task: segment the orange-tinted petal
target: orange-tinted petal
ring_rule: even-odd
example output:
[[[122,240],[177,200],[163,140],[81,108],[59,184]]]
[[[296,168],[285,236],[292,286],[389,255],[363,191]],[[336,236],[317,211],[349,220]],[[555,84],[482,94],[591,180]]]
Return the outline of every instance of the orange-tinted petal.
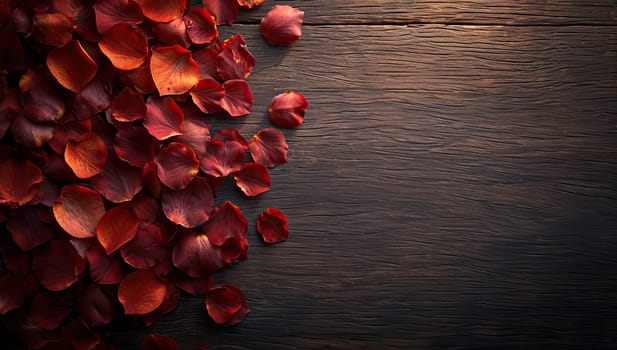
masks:
[[[237,0],[237,1],[239,5],[244,7],[251,8],[256,7],[264,3],[265,0]]]
[[[224,41],[217,57],[216,63],[218,76],[223,80],[246,79],[252,71],[256,63],[255,57],[252,54],[248,49],[243,38],[240,34],[237,34]]]
[[[118,23],[112,27],[104,34],[102,40],[98,42],[100,49],[116,68],[123,70],[130,70],[135,69],[144,63],[148,53],[148,41],[140,28],[136,28],[127,23]]]
[[[211,215],[209,220],[203,225],[203,230],[207,235],[212,244],[220,246],[229,238],[236,238],[241,239],[246,237],[248,228],[248,222],[238,207],[229,201],[225,201],[222,205],[216,207]]]
[[[96,228],[99,221],[105,212],[104,204],[100,195],[96,192],[90,189],[76,184],[63,186],[60,195],[53,206],[53,211],[55,218],[60,226],[67,232],[75,238],[87,238],[96,236]]]
[[[139,168],[131,166],[114,156],[109,157],[105,165],[103,173],[95,176],[90,181],[93,187],[108,200],[115,203],[120,203],[132,200],[135,195],[142,189],[141,172]]]
[[[220,103],[222,108],[232,117],[238,117],[246,115],[250,113],[253,102],[253,96],[247,82],[243,80],[228,80],[223,85],[225,90],[225,94]]]
[[[142,168],[149,162],[153,160],[156,150],[156,140],[142,127],[127,127],[118,131],[114,140],[114,149],[119,158],[131,165]]]
[[[84,179],[89,178],[102,172],[107,158],[107,149],[104,141],[97,133],[87,133],[74,140],[69,141],[66,147],[64,158],[66,162],[73,171],[77,177]]]
[[[305,112],[309,104],[305,97],[300,93],[293,91],[287,91],[274,97],[269,108],[270,119],[274,125],[283,128],[295,128],[303,123]]]
[[[59,13],[36,13],[32,18],[32,37],[40,44],[52,46],[62,46],[69,42],[72,38],[73,25],[71,20],[63,14]]]
[[[203,47],[193,51],[192,56],[198,65],[200,69],[200,79],[212,79],[217,77],[217,67],[216,63],[218,54],[217,50],[211,47]]]
[[[190,294],[193,295],[205,294],[212,286],[213,280],[213,274],[197,277],[196,278],[190,277],[183,273],[179,271],[174,271],[172,278],[173,281],[177,287]]]
[[[144,126],[150,134],[159,140],[164,140],[174,136],[181,135],[183,130],[184,118],[182,110],[171,97],[165,97],[151,96],[146,103],[147,110],[144,122]]]
[[[290,45],[299,39],[302,33],[302,25],[304,12],[288,5],[276,5],[261,19],[261,30],[264,37],[271,45]]]
[[[163,46],[153,49],[150,64],[150,68],[154,82],[161,96],[182,94],[188,91],[199,82],[200,74],[199,67],[192,57],[190,52],[178,45],[171,46]]]
[[[116,120],[122,122],[131,122],[145,118],[146,112],[146,106],[142,95],[129,87],[125,87],[113,100],[111,104],[111,113]]]
[[[38,281],[47,289],[53,291],[58,291],[65,290],[76,282],[80,277],[86,266],[85,261],[78,253],[69,241],[57,239],[51,241],[40,250],[35,253],[32,263],[32,269]]]
[[[211,140],[206,143],[207,151],[201,161],[200,168],[207,174],[216,177],[224,177],[236,171],[240,170],[245,157],[245,150],[243,146],[237,142],[232,141],[226,142]]]
[[[205,8],[193,7],[185,14],[184,19],[189,37],[192,42],[196,44],[205,44],[209,43],[217,37],[218,37],[218,32],[215,20],[214,18]]]
[[[204,6],[215,18],[217,25],[232,24],[235,22],[238,16],[238,2],[235,0],[201,0]]]
[[[245,163],[241,170],[236,173],[234,177],[236,184],[242,191],[246,195],[250,197],[259,195],[270,190],[271,182],[269,174],[266,167],[258,163],[254,163]]]
[[[97,70],[97,65],[84,49],[79,40],[71,40],[66,45],[54,49],[48,54],[46,62],[49,69],[52,74],[61,85],[77,94],[95,77]]]
[[[212,245],[206,234],[187,231],[180,234],[178,237],[172,253],[172,260],[175,267],[190,277],[194,277],[207,276],[221,268],[224,264],[218,248]]]
[[[168,22],[179,17],[183,14],[187,4],[186,0],[135,0],[141,7],[143,14],[148,18],[156,22]]]
[[[199,161],[196,157],[194,152],[190,147],[178,142],[173,142],[161,149],[155,160],[157,165],[158,177],[164,185],[172,189],[177,190],[184,189],[195,177],[199,170]]]
[[[209,315],[216,323],[228,327],[240,322],[250,311],[246,303],[245,297],[240,289],[231,285],[221,285],[210,290],[206,298],[205,304]]]
[[[115,25],[119,23],[125,23],[131,25],[135,25],[142,22],[143,18],[140,6],[132,0],[97,0],[94,6],[94,8],[96,19],[96,23],[99,33],[104,34]]]
[[[43,176],[40,168],[30,161],[19,161],[9,157],[4,160],[0,160],[0,187],[0,204],[6,205],[10,207],[16,207],[24,205],[34,198],[38,195],[39,187],[43,180]]]
[[[136,234],[140,221],[133,211],[132,207],[129,205],[122,205],[110,209],[102,216],[97,226],[97,236],[99,241],[109,255],[110,254],[132,239]]]
[[[287,219],[281,211],[275,208],[269,208],[260,214],[257,221],[257,230],[260,234],[266,243],[277,243],[285,240],[289,237]]]
[[[225,88],[215,80],[207,78],[199,81],[199,83],[192,89],[190,93],[193,103],[204,113],[208,114],[215,113],[221,110],[221,100],[225,94]]]
[[[279,130],[271,128],[267,128],[261,130],[253,136],[249,143],[249,149],[254,161],[267,167],[273,167],[287,162],[286,155],[287,157],[288,146],[283,135]]]
[[[35,123],[22,116],[14,120],[11,126],[11,131],[16,143],[25,147],[33,149],[42,147],[50,141],[53,137],[55,128],[53,124],[47,123]]]
[[[206,180],[200,177],[196,177],[185,189],[177,191],[169,190],[164,192],[162,199],[162,207],[166,217],[172,222],[187,228],[197,227],[207,221],[214,205],[212,191]]]
[[[167,286],[152,270],[137,270],[126,276],[119,285],[118,292],[118,299],[123,306],[127,315],[136,314],[141,315],[149,313],[158,308],[163,302],[166,296]]]

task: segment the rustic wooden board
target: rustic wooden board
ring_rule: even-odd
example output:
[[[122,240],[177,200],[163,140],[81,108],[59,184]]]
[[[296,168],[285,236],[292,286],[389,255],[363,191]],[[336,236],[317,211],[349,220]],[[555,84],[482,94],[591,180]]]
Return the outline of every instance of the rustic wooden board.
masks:
[[[260,39],[258,25],[235,25],[223,33],[242,32],[257,58],[258,66],[249,79],[256,98],[253,116],[228,122],[248,136],[269,123],[265,112],[272,96],[288,88],[303,92],[312,103],[304,125],[295,131],[285,131],[290,146],[289,163],[272,171],[273,190],[257,200],[243,200],[228,182],[221,197],[234,197],[252,222],[265,207],[282,207],[290,220],[291,240],[273,247],[262,244],[251,226],[249,259],[216,276],[217,283],[231,282],[245,290],[252,312],[240,325],[225,330],[207,321],[202,298],[184,297],[177,310],[146,330],[107,329],[107,334],[123,349],[135,349],[144,335],[151,333],[175,336],[185,350],[207,345],[209,349],[379,349],[612,348],[617,342],[617,123],[617,34],[614,27],[411,26],[305,26],[303,38],[290,48],[270,48]]]

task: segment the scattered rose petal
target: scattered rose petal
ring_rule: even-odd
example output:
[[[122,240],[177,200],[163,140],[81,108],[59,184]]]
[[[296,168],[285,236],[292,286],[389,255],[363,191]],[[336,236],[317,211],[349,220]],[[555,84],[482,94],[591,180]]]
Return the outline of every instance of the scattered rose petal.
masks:
[[[232,141],[226,142],[211,140],[206,143],[207,150],[204,157],[201,159],[200,167],[205,173],[215,177],[225,177],[234,172],[240,170],[245,157],[245,150],[243,146],[237,142]]]
[[[63,328],[62,332],[62,336],[65,340],[70,341],[76,350],[91,350],[101,343],[101,337],[91,329],[79,318],[76,318],[71,321]]]
[[[221,48],[216,61],[218,75],[222,80],[245,79],[250,75],[256,63],[255,57],[252,54],[248,49],[243,38],[240,34],[237,34],[224,41]]]
[[[130,70],[135,69],[142,65],[148,53],[148,44],[145,36],[140,28],[136,28],[127,23],[118,23],[112,27],[104,34],[102,40],[98,42],[100,49],[116,68],[123,70]]]
[[[140,5],[144,15],[155,22],[169,22],[183,15],[186,5],[186,0],[134,0]]]
[[[303,122],[305,112],[309,104],[305,97],[300,93],[292,91],[287,91],[274,97],[268,111],[269,111],[270,119],[274,125],[278,126],[278,127],[291,129],[300,126]]]
[[[107,158],[107,148],[102,138],[97,133],[87,133],[74,140],[69,141],[66,147],[64,158],[66,162],[73,171],[77,177],[84,179],[89,178],[102,172]]]
[[[233,24],[236,20],[238,16],[238,2],[235,0],[202,0],[204,6],[215,18],[217,25],[228,25]]]
[[[285,46],[290,45],[296,41],[301,37],[302,24],[304,12],[288,5],[276,5],[261,19],[261,30],[264,37],[271,45],[280,45]]]
[[[186,231],[180,234],[174,247],[172,254],[172,259],[174,266],[187,275],[194,278],[202,276],[207,276],[215,272],[223,266],[223,261],[219,249],[212,245],[206,234]]]
[[[32,262],[32,269],[38,281],[47,289],[51,291],[61,291],[66,289],[75,283],[80,277],[85,268],[85,262],[69,241],[56,239],[49,242],[40,250],[35,253]]]
[[[188,35],[191,41],[195,44],[206,44],[218,37],[218,32],[215,20],[214,18],[205,8],[193,7],[184,15],[184,21],[186,24]]]
[[[216,63],[218,54],[217,50],[211,47],[203,47],[192,51],[193,60],[194,59],[198,65],[200,69],[200,79],[212,79],[217,78],[217,68]]]
[[[171,45],[176,44],[184,48],[187,48],[191,45],[191,41],[187,32],[187,27],[183,17],[179,17],[169,22],[157,23],[152,23],[152,30],[156,37],[162,44]]]
[[[223,85],[225,90],[225,94],[220,102],[222,108],[232,117],[238,117],[246,115],[250,113],[253,102],[253,96],[247,82],[243,80],[228,80]]]
[[[65,319],[71,312],[71,308],[69,304],[58,295],[47,292],[42,292],[35,295],[30,305],[30,320],[39,328],[51,331],[57,329]]]
[[[141,174],[141,170],[122,161],[115,156],[110,156],[105,165],[103,173],[95,176],[90,181],[93,187],[108,200],[115,203],[120,203],[130,201],[142,189]]]
[[[72,38],[73,25],[70,19],[63,14],[59,13],[36,13],[32,18],[32,30],[31,35],[36,41],[42,44],[56,47],[66,45]]]
[[[259,195],[269,190],[271,183],[270,177],[266,167],[258,163],[254,163],[247,163],[236,173],[234,177],[236,184],[242,191],[246,195],[250,197]]]
[[[21,93],[21,99],[24,106],[23,115],[34,122],[57,122],[65,114],[66,108],[64,100],[52,83],[50,75],[47,71],[28,69],[22,76],[19,83]]]
[[[116,284],[120,282],[124,276],[122,262],[117,253],[109,255],[108,256],[105,250],[101,245],[95,243],[91,245],[87,251],[86,256],[89,266],[90,275],[93,281],[99,284]]]
[[[206,152],[206,147],[207,143],[210,139],[210,126],[206,120],[196,107],[190,105],[187,107],[183,108],[185,117],[183,132],[183,135],[175,136],[171,140],[184,144],[192,149],[198,159],[202,158]]]
[[[115,25],[121,23],[125,23],[131,25],[136,25],[142,22],[143,18],[140,6],[132,0],[97,0],[94,6],[94,8],[96,19],[96,23],[99,33],[104,34]]]
[[[192,149],[179,142],[171,142],[170,144],[162,148],[155,159],[157,165],[158,177],[164,185],[174,190],[180,190],[185,188],[195,177],[199,170],[199,161]]]
[[[97,224],[105,212],[103,201],[98,193],[90,189],[80,185],[75,184],[73,185],[67,185],[63,187],[58,198],[53,206],[53,213],[58,223],[67,233],[76,238],[84,238],[95,237]]]
[[[231,285],[221,285],[210,290],[206,298],[205,304],[207,309],[208,315],[218,324],[228,327],[240,322],[250,311],[246,303],[245,297],[240,289]]]
[[[225,142],[232,141],[238,142],[246,150],[248,150],[248,143],[245,138],[241,135],[237,129],[233,128],[221,128],[213,135],[211,139]]]
[[[172,276],[173,281],[177,287],[190,294],[196,296],[196,295],[205,294],[212,286],[213,280],[213,276],[212,274],[195,278],[187,276],[187,275],[179,271],[175,271],[173,277]]]
[[[87,120],[91,118],[95,115],[103,111],[109,107],[111,99],[112,81],[109,67],[105,67],[102,71],[98,73],[92,81],[79,93],[71,96],[70,101],[71,110],[78,121],[79,120]]]
[[[229,264],[237,260],[243,260],[247,258],[248,248],[248,242],[246,238],[237,238],[233,237],[226,240],[221,247],[221,255],[225,263]]]
[[[51,73],[62,86],[78,94],[94,77],[97,71],[97,65],[88,54],[78,40],[73,40],[61,47],[56,48],[49,53],[47,57],[47,65]]]
[[[161,228],[157,225],[146,222],[141,222],[136,233],[135,237],[121,248],[120,252],[125,262],[136,269],[147,269],[152,268],[163,261],[167,254],[166,243],[162,235]]]
[[[9,274],[2,274],[0,277],[0,315],[3,315],[22,306],[25,302],[26,296],[25,284],[22,278]]]
[[[151,270],[137,270],[126,276],[119,285],[118,292],[118,299],[123,306],[127,315],[142,315],[153,311],[159,307],[163,302],[165,298],[167,287],[165,283]]]
[[[287,239],[289,235],[288,228],[287,219],[281,211],[275,208],[270,208],[260,214],[257,221],[257,230],[260,234],[265,242],[270,244],[281,242]]]
[[[197,227],[207,221],[213,208],[213,194],[211,189],[206,180],[197,176],[185,189],[177,191],[169,190],[164,192],[162,200],[162,207],[166,217],[172,222],[187,228]]]
[[[264,3],[265,0],[237,0],[237,1],[239,5],[244,7],[251,8],[256,7]]]
[[[215,113],[221,110],[221,100],[225,94],[225,88],[215,80],[207,78],[199,81],[197,85],[192,89],[190,93],[193,103],[204,113],[208,114]]]
[[[254,161],[267,167],[273,167],[280,164],[286,163],[288,159],[286,159],[288,147],[284,136],[279,130],[271,128],[267,128],[261,130],[253,136],[249,143],[249,149]]]
[[[110,209],[102,216],[97,226],[96,232],[99,241],[109,255],[110,254],[132,239],[136,233],[140,222],[139,218],[135,215],[130,205],[122,205]]]
[[[150,134],[159,140],[164,140],[174,136],[181,135],[183,130],[184,116],[181,109],[171,97],[163,97],[151,96],[146,103],[147,109],[146,115],[144,121],[144,126]]]
[[[144,118],[146,114],[146,105],[142,95],[129,87],[125,87],[113,100],[111,104],[111,113],[116,120],[122,122],[133,122]]]
[[[53,238],[54,234],[49,225],[54,222],[54,218],[49,208],[38,206],[28,206],[19,208],[12,210],[6,224],[6,227],[10,233],[16,245],[23,251],[28,251],[47,242]]]
[[[177,343],[173,338],[166,336],[150,335],[144,339],[141,345],[141,350],[178,350],[180,349]]]
[[[128,127],[120,130],[117,133],[114,140],[114,149],[119,158],[131,165],[137,167],[143,167],[149,162],[153,160],[156,152],[156,141],[143,127]]]
[[[143,94],[148,94],[154,92],[156,88],[150,69],[150,53],[144,61],[142,65],[133,70],[125,72],[126,77],[129,81],[128,85],[133,87],[139,92]]]
[[[43,180],[42,172],[38,166],[29,161],[19,161],[10,157],[4,160],[0,160],[0,187],[0,204],[12,207],[16,207],[24,205],[37,196],[39,190],[39,186]]]
[[[55,128],[53,124],[47,123],[36,123],[29,120],[28,118],[22,116],[14,120],[11,126],[11,132],[16,142],[21,145],[32,149],[41,147],[48,143],[53,137]]]
[[[203,226],[203,230],[207,235],[212,244],[220,246],[229,238],[236,238],[240,239],[246,237],[248,228],[248,222],[238,207],[229,201],[227,201],[215,208],[210,218]]]
[[[86,287],[78,299],[76,305],[76,310],[82,320],[87,324],[92,327],[102,326],[108,324],[112,321],[115,314],[116,303],[111,295],[101,286],[95,283],[92,283]]]
[[[200,76],[200,71],[199,67],[192,57],[191,52],[178,45],[171,46],[163,46],[153,49],[151,58],[150,67],[154,82],[161,96],[170,95],[178,95],[187,92],[198,83]]]

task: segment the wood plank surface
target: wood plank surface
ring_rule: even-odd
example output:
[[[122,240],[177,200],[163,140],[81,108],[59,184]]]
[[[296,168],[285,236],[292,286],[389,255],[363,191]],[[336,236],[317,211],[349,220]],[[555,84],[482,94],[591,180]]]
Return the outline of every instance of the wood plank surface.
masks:
[[[261,244],[251,224],[249,258],[216,276],[216,283],[233,282],[244,290],[252,311],[241,324],[225,330],[207,321],[202,298],[183,297],[178,309],[147,329],[108,328],[105,333],[122,349],[136,349],[143,336],[152,333],[177,337],[183,349],[194,349],[199,345],[214,349],[583,349],[612,349],[617,343],[617,79],[617,34],[614,27],[571,26],[553,27],[413,25],[363,25],[305,26],[302,39],[289,48],[271,48],[260,39],[258,25],[235,25],[224,30],[223,36],[239,30],[246,38],[259,64],[249,80],[255,95],[254,114],[242,120],[212,122],[237,127],[247,136],[269,123],[265,112],[272,96],[289,88],[303,92],[312,103],[303,126],[286,134],[290,146],[289,163],[272,170],[273,190],[257,200],[243,200],[228,182],[220,198],[234,198],[251,221],[266,207],[281,207],[290,219],[291,239],[275,247]],[[319,12],[336,20],[338,4],[330,3]],[[575,17],[567,10],[555,16],[568,21]],[[307,20],[320,23],[317,6]],[[514,11],[516,21],[534,20],[534,16],[523,16]],[[395,16],[415,16],[415,11],[400,11]],[[301,1],[307,11],[316,1]],[[608,8],[616,2],[594,1]],[[512,7],[499,9],[505,15]]]
[[[243,12],[239,22],[256,24],[274,4],[289,4],[305,11],[305,24],[365,24],[369,23],[388,24],[431,23],[452,24],[456,23],[526,25],[576,24],[613,25],[617,24],[617,0],[526,0],[508,1],[464,0],[460,1],[444,0],[381,0],[373,1],[357,0],[339,1],[319,0],[287,1],[269,1],[253,10]]]

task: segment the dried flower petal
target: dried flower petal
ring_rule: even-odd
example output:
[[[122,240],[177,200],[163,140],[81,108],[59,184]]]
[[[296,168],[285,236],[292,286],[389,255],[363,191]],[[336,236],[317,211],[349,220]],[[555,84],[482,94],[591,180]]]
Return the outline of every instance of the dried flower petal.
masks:
[[[69,42],[72,38],[73,25],[70,19],[62,13],[36,13],[32,18],[32,37],[38,42],[44,45],[55,46],[62,46]]]
[[[229,238],[236,238],[241,239],[246,237],[248,228],[248,222],[238,207],[229,201],[227,201],[215,208],[210,218],[203,226],[203,230],[207,235],[212,244],[220,246]]]
[[[105,165],[103,173],[95,176],[90,181],[93,187],[108,200],[115,203],[120,203],[130,201],[142,189],[141,172],[139,168],[133,167],[122,161],[114,155],[109,157]]]
[[[69,141],[66,147],[64,158],[66,162],[73,171],[77,177],[84,179],[89,178],[102,172],[107,158],[107,148],[105,143],[101,137],[96,133],[87,133],[74,140]]]
[[[212,245],[206,234],[186,231],[178,236],[177,240],[172,253],[172,259],[174,266],[187,275],[194,278],[202,276],[207,276],[213,273],[219,269],[224,265],[219,249]]]
[[[177,191],[168,190],[164,192],[162,200],[162,207],[166,217],[172,222],[187,228],[197,227],[207,221],[214,205],[213,200],[213,194],[211,189],[206,180],[200,177],[196,177],[185,189]]]
[[[155,22],[168,22],[181,16],[184,12],[186,4],[186,0],[134,0],[140,5],[144,15]]]
[[[225,177],[234,172],[240,170],[245,157],[245,150],[243,146],[237,142],[232,141],[226,142],[211,140],[206,143],[207,151],[201,161],[200,167],[205,173],[215,177]]]
[[[66,317],[71,313],[70,305],[56,294],[54,294],[47,292],[41,292],[36,295],[31,302],[30,307],[30,313],[29,317],[33,324],[42,329],[49,330],[54,330],[58,328]]]
[[[257,221],[257,230],[261,235],[263,239],[266,243],[277,243],[285,240],[289,237],[287,219],[281,211],[275,208],[270,208],[260,214]]]
[[[118,292],[118,299],[123,306],[127,315],[136,314],[141,315],[149,313],[158,308],[163,302],[166,296],[167,286],[152,270],[137,270],[126,276],[119,285]]]
[[[191,41],[188,34],[186,25],[185,21],[183,17],[179,17],[169,22],[158,22],[152,24],[152,30],[156,37],[162,44],[171,45],[177,44],[182,47],[187,48],[191,45]]]
[[[41,69],[28,69],[22,76],[19,83],[21,94],[21,99],[24,106],[23,113],[25,117],[35,122],[57,122],[65,114],[66,106],[63,98],[49,76],[48,72]]]
[[[23,251],[28,251],[47,242],[53,238],[54,234],[49,225],[54,222],[54,218],[49,208],[38,206],[28,206],[15,209],[11,211],[6,223],[6,227],[9,231],[16,245]]]
[[[178,95],[187,92],[198,83],[200,76],[200,72],[199,67],[192,57],[191,52],[177,45],[171,46],[163,46],[153,49],[151,58],[150,67],[153,79],[158,90],[161,96],[170,95]]]
[[[155,159],[157,166],[158,176],[162,183],[171,189],[178,190],[184,189],[195,177],[199,170],[199,161],[196,157],[194,151],[190,148],[179,142],[171,142],[170,144],[162,148]]]
[[[103,36],[102,40],[98,43],[101,50],[116,68],[123,70],[130,70],[135,69],[143,64],[148,54],[148,44],[145,36],[140,28],[136,28],[127,23],[118,23],[109,29]]]
[[[146,106],[142,95],[129,87],[125,87],[113,100],[111,104],[111,113],[116,120],[122,122],[133,122],[144,118],[146,114]]]
[[[163,97],[151,96],[146,103],[147,111],[144,121],[144,126],[150,134],[159,140],[164,140],[174,136],[181,135],[183,130],[184,118],[183,112],[173,99],[169,97]]]
[[[249,143],[249,149],[254,161],[267,167],[273,167],[287,162],[286,155],[287,157],[288,146],[283,135],[279,130],[271,128],[267,128],[261,130],[253,136]]]
[[[146,222],[141,222],[136,233],[135,238],[120,248],[120,252],[125,262],[131,266],[138,269],[147,269],[152,268],[163,261],[167,254],[167,250],[165,247],[165,242],[160,226]]]
[[[64,327],[62,331],[62,337],[73,345],[76,350],[93,350],[97,345],[101,344],[101,337],[91,329],[79,318],[75,318]]]
[[[0,315],[3,315],[22,306],[24,304],[26,297],[26,291],[24,281],[22,278],[9,274],[2,274],[0,277]]]
[[[304,12],[288,5],[276,5],[261,19],[261,30],[264,37],[271,45],[290,45],[296,41],[301,37],[302,24]]]
[[[33,149],[42,147],[50,141],[53,137],[55,128],[53,124],[45,123],[36,123],[31,121],[27,118],[21,116],[14,120],[11,126],[11,131],[16,142],[25,147]]]
[[[238,142],[246,150],[248,150],[248,143],[245,138],[241,135],[237,129],[233,128],[221,128],[212,136],[212,140],[216,140],[225,142],[232,141]]]
[[[97,226],[96,232],[99,241],[109,255],[110,254],[132,239],[136,234],[140,221],[133,211],[132,207],[129,205],[122,205],[110,209],[102,216]]]
[[[278,126],[278,127],[291,129],[297,127],[303,123],[305,112],[309,104],[305,97],[300,93],[292,91],[287,91],[274,97],[268,111],[269,111],[270,119],[274,125]]]
[[[78,253],[69,241],[56,239],[51,241],[40,250],[35,253],[32,263],[32,269],[38,281],[47,289],[51,291],[59,291],[64,290],[74,284],[80,277],[85,268],[85,261]]]
[[[180,349],[177,343],[173,338],[166,336],[150,335],[144,339],[141,345],[141,350],[178,350]]]
[[[264,3],[265,0],[237,0],[237,1],[239,5],[244,7],[251,8],[259,6]]]
[[[39,190],[39,186],[43,180],[42,172],[38,166],[29,161],[19,161],[9,157],[0,161],[0,188],[0,204],[12,207],[16,207],[24,205],[37,196]]]
[[[131,165],[143,168],[148,162],[153,161],[156,150],[156,141],[143,127],[129,127],[119,130],[117,133],[114,140],[114,149],[119,158]]]
[[[82,320],[91,327],[95,327],[109,324],[113,319],[115,312],[116,303],[111,295],[99,285],[94,282],[86,287],[78,299],[76,305],[76,310]]]
[[[190,9],[184,17],[184,20],[186,24],[188,35],[191,41],[196,44],[206,44],[218,37],[218,31],[214,17],[204,8],[195,7]]]
[[[245,297],[240,289],[231,285],[221,285],[210,290],[206,298],[205,304],[209,315],[216,323],[228,327],[240,322],[250,311],[246,303]]]
[[[203,5],[215,18],[217,25],[233,24],[236,20],[238,16],[238,4],[236,0],[202,0]]]
[[[259,163],[254,163],[245,163],[241,170],[236,173],[234,177],[236,184],[242,191],[246,195],[250,197],[259,195],[270,190],[271,180],[267,168]]]
[[[182,143],[189,147],[194,151],[197,158],[200,159],[205,155],[207,142],[210,140],[210,126],[206,120],[196,107],[189,105],[190,106],[183,109],[185,117],[184,123],[183,134],[178,136],[174,136],[171,140]]]
[[[218,75],[222,80],[245,79],[249,76],[253,69],[256,62],[255,58],[248,49],[243,38],[240,34],[237,34],[224,41],[221,48],[216,61]]]
[[[124,276],[122,262],[117,253],[108,255],[104,249],[100,244],[95,243],[91,245],[87,251],[86,256],[89,266],[90,275],[93,281],[99,284],[116,284],[120,282]]]
[[[197,85],[192,89],[190,93],[193,103],[204,113],[208,114],[215,113],[221,110],[221,100],[225,94],[225,88],[215,80],[207,78],[199,81]]]
[[[140,6],[132,0],[97,0],[94,6],[94,9],[96,17],[96,23],[99,33],[104,34],[115,25],[119,23],[125,23],[131,25],[136,25],[142,22],[143,18]]]
[[[81,92],[88,83],[95,77],[97,70],[97,65],[84,49],[79,40],[73,40],[61,47],[56,48],[49,53],[47,57],[47,65],[51,73],[62,86],[76,93]]]
[[[243,80],[228,80],[223,85],[225,90],[225,94],[220,102],[222,108],[232,117],[238,117],[246,115],[250,113],[253,102],[253,96],[247,82]]]

